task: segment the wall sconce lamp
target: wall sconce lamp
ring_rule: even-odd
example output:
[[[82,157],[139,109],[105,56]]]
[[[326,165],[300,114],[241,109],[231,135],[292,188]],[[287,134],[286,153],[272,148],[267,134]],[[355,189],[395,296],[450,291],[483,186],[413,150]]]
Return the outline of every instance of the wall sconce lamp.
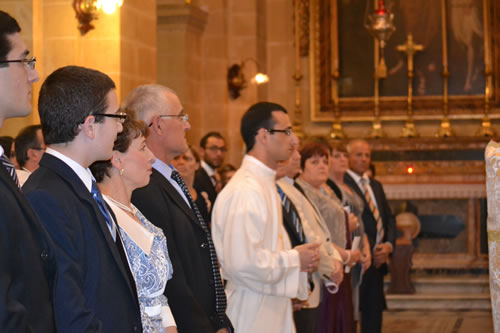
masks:
[[[247,87],[247,82],[245,78],[243,73],[243,69],[245,64],[250,61],[254,62],[257,68],[257,74],[251,78],[251,83],[258,84],[268,83],[269,79],[268,75],[265,74],[258,71],[259,66],[255,59],[249,57],[240,64],[234,64],[228,69],[227,76],[227,81],[230,98],[234,100],[240,96],[240,91]]]
[[[123,0],[73,0],[73,7],[75,11],[77,19],[79,23],[78,28],[82,36],[86,34],[89,31],[95,28],[91,23],[91,21],[98,18],[98,11],[101,10],[107,14],[113,14],[117,8],[121,7],[123,3]]]

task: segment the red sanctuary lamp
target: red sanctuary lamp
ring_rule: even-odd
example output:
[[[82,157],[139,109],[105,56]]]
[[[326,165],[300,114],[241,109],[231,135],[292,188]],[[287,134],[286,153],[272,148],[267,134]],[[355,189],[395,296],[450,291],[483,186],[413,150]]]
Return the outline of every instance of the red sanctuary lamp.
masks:
[[[387,69],[384,58],[384,49],[388,40],[396,29],[393,22],[394,18],[394,14],[390,12],[387,8],[384,0],[379,0],[376,8],[372,12],[372,14],[368,14],[370,5],[370,3],[374,0],[368,0],[365,21],[365,27],[375,39],[379,40],[380,52],[380,62],[377,69],[377,78],[385,78],[387,75]]]

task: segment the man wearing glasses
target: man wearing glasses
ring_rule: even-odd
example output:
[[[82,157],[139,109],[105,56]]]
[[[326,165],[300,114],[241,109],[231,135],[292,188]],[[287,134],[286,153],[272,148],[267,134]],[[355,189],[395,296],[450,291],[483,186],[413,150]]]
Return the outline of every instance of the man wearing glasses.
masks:
[[[183,107],[177,95],[171,89],[158,85],[144,85],[136,88],[130,93],[123,104],[123,108],[134,110],[138,118],[149,124],[150,132],[146,140],[148,147],[156,156],[149,185],[133,192],[132,203],[154,224],[162,229],[167,239],[167,245],[174,272],[172,279],[168,281],[165,291],[179,332],[203,332],[232,333],[232,325],[226,314],[226,299],[220,274],[217,258],[207,222],[203,219],[184,182],[171,163],[174,158],[188,151],[186,133],[190,128],[188,121],[188,115],[184,113]]]
[[[211,203],[214,204],[217,194],[217,190],[218,182],[216,178],[216,169],[222,165],[224,161],[226,151],[225,140],[223,136],[218,132],[209,132],[201,139],[200,143],[201,167],[196,171],[194,183],[194,188],[200,192],[206,192]]]
[[[291,299],[307,300],[308,296],[307,272],[315,271],[319,262],[318,242],[296,246],[292,249],[291,243],[283,224],[281,203],[275,182],[276,170],[280,161],[288,160],[294,149],[294,136],[286,109],[275,103],[261,102],[250,107],[241,120],[241,134],[246,145],[247,151],[240,168],[218,196],[212,216],[212,233],[224,276],[227,281],[226,288],[228,296],[228,315],[234,324],[236,332],[295,332],[295,326],[293,321]]]
[[[31,125],[22,129],[16,137],[15,142],[16,159],[21,169],[17,169],[16,171],[19,181],[20,186],[24,185],[29,176],[39,167],[39,162],[45,150],[45,144],[40,125]]]
[[[51,297],[52,293],[51,286],[54,280],[54,272],[57,268],[48,236],[40,224],[34,212],[18,187],[17,178],[14,167],[4,153],[3,148],[0,146],[0,293],[0,332],[55,332],[54,316]],[[29,52],[20,35],[20,28],[16,20],[6,13],[0,10],[0,128],[6,118],[23,117],[31,113],[31,95],[32,83],[40,79],[34,67],[35,62],[28,59]]]
[[[120,112],[114,82],[106,75],[95,70],[74,66],[59,68],[47,77],[41,88],[38,104],[42,130],[47,148],[40,162],[40,166],[29,178],[22,188],[54,243],[58,267],[54,294],[56,329],[60,332],[142,332],[142,327],[135,283],[126,258],[119,229],[112,211],[107,207],[88,167],[95,161],[110,159],[117,134],[121,131],[126,115]]]

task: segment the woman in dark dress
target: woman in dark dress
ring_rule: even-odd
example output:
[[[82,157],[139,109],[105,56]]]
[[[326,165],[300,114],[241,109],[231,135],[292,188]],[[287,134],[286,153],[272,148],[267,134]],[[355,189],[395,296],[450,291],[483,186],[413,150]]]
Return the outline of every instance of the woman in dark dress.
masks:
[[[351,269],[351,279],[353,303],[353,312],[355,321],[360,321],[359,304],[359,290],[363,274],[370,265],[371,261],[371,256],[368,239],[364,231],[364,226],[362,222],[362,213],[364,208],[364,204],[362,199],[344,183],[344,176],[348,170],[348,155],[346,146],[338,140],[330,144],[329,174],[328,185],[338,198],[344,207],[357,217],[358,223],[349,226],[351,240],[358,236],[360,240],[358,246],[361,251],[361,258],[359,263]]]
[[[185,153],[175,158],[172,162],[174,166],[178,171],[182,177],[185,183],[189,190],[191,195],[203,218],[209,224],[211,220],[211,215],[210,215],[212,203],[210,201],[206,192],[199,192],[193,187],[195,175],[196,170],[200,167],[200,159],[198,153],[194,150],[192,146],[189,146],[189,150]]]
[[[319,143],[310,143],[305,145],[300,149],[302,174],[296,180],[306,195],[318,208],[329,229],[333,244],[338,251],[346,266],[351,267],[360,260],[360,249],[351,250],[351,243],[349,223],[357,223],[357,219],[351,214],[347,214],[341,203],[333,192],[326,184],[328,178],[329,148]],[[354,327],[353,311],[350,274],[346,273],[337,293],[331,294],[322,288],[322,300],[320,304],[320,315],[317,333],[348,333],[355,332]]]

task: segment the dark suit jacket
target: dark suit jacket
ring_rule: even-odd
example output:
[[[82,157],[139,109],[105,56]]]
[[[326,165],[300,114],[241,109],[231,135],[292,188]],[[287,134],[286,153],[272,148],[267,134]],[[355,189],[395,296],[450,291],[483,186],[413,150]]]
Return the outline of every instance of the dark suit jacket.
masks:
[[[55,260],[48,236],[38,220],[30,205],[5,169],[0,165],[0,310],[0,332],[55,332],[55,326],[51,298],[52,292],[51,288],[56,268]]]
[[[387,242],[391,243],[394,249],[396,232],[395,227],[395,220],[387,200],[381,183],[370,177],[370,185],[373,191],[382,220],[384,228],[384,237],[383,242]],[[366,234],[370,243],[370,248],[373,249],[375,245],[377,232],[375,219],[365,199],[365,197],[362,191],[351,176],[347,172],[344,177],[344,182],[358,194],[363,199],[364,205],[364,209],[362,214],[362,218],[364,225]]]
[[[217,193],[215,188],[210,177],[207,173],[204,168],[200,166],[198,170],[196,171],[193,186],[199,193],[203,192],[203,191],[207,193],[210,201],[211,201],[213,208],[217,195]]]
[[[69,166],[59,159],[49,154],[44,154],[40,162],[40,167],[30,176],[23,189],[54,243],[58,266],[54,305],[57,330],[61,332],[138,332],[142,330],[140,314],[134,282],[130,280],[130,270],[124,264],[107,226],[105,219],[92,196],[81,180]]]
[[[215,289],[207,237],[193,212],[176,190],[162,174],[153,169],[149,186],[134,191],[132,198],[134,205],[154,224],[162,229],[166,237],[170,257],[173,267],[173,278],[168,281],[165,292],[167,298],[178,328],[179,333],[196,333],[213,332],[224,327],[232,327],[228,317],[223,320],[217,320],[215,313]]]

